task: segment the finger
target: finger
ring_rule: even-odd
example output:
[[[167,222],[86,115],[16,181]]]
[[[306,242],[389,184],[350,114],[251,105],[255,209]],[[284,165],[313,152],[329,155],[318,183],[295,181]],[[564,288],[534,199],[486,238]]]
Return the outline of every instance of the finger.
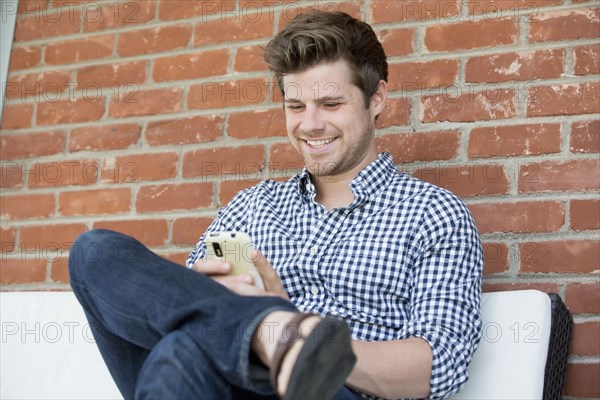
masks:
[[[208,275],[213,275],[226,274],[230,272],[232,268],[232,264],[228,262],[213,256],[209,256],[198,260],[193,264],[192,269],[198,272]]]
[[[254,249],[251,254],[251,258],[254,264],[263,278],[267,278],[272,277],[276,273],[274,269],[263,254],[258,250]]]
[[[268,292],[284,298],[285,299],[289,299],[278,274],[263,254],[258,250],[254,250],[251,254],[252,260],[263,280],[265,288]]]
[[[248,296],[263,296],[268,295],[264,290],[259,288],[255,286],[253,278],[250,275],[245,274],[241,275],[231,276],[214,278],[214,280],[235,293],[239,295]]]

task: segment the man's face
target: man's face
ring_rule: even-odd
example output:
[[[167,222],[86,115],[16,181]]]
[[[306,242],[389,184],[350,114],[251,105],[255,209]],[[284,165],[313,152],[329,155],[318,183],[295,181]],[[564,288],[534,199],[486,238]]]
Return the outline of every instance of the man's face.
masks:
[[[328,177],[352,177],[378,157],[374,142],[374,118],[376,110],[370,105],[366,109],[361,90],[351,83],[351,73],[346,61],[340,60],[332,63],[321,64],[305,71],[286,75],[283,79],[285,94],[284,101],[287,133],[291,143],[302,157],[308,170],[313,176]]]

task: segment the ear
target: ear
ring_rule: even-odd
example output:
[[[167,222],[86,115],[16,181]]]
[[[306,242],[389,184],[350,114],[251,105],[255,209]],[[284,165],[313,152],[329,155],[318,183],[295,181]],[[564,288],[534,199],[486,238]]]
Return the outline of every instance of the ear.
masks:
[[[387,100],[388,91],[387,84],[384,80],[380,80],[378,84],[377,89],[371,98],[371,102],[370,106],[371,112],[373,117],[375,117],[382,113],[385,107]]]

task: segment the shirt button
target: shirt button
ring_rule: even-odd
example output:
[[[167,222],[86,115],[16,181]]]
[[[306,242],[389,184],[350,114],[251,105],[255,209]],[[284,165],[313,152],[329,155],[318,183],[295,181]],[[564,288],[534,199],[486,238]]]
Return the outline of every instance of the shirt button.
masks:
[[[316,255],[318,252],[318,245],[317,247],[316,245],[311,247],[310,252],[312,255]]]
[[[311,286],[310,290],[313,295],[318,295],[319,293],[319,288],[317,286],[313,285],[314,286]]]

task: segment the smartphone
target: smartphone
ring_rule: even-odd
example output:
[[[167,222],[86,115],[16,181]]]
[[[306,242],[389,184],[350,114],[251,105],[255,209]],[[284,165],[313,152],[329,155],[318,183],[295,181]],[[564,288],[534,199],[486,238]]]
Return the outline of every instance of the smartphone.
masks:
[[[232,270],[229,275],[238,275],[248,273],[254,278],[255,286],[264,289],[264,285],[262,279],[251,258],[253,247],[250,237],[244,232],[225,231],[221,232],[211,232],[206,235],[205,240],[207,254],[219,258],[232,264]]]

